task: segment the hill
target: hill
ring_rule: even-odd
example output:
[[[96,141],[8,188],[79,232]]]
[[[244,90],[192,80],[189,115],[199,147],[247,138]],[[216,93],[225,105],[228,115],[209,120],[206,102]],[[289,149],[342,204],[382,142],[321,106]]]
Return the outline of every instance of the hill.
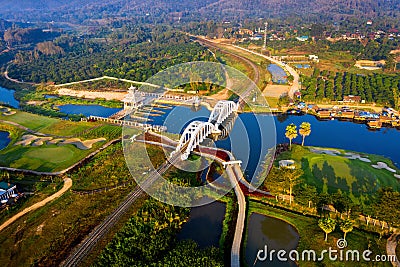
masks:
[[[6,19],[28,20],[45,22],[52,21],[85,22],[113,17],[126,17],[152,21],[185,19],[190,20],[210,19],[229,20],[263,17],[271,18],[284,17],[297,17],[315,20],[334,20],[345,19],[350,17],[366,19],[380,17],[398,19],[400,12],[400,0],[312,0],[308,1],[298,0],[206,0],[202,1],[194,0],[183,1],[173,0],[148,0],[144,1],[138,0],[105,0],[101,2],[93,0],[80,1],[76,0],[38,0],[24,0],[16,1],[0,0],[0,15]]]

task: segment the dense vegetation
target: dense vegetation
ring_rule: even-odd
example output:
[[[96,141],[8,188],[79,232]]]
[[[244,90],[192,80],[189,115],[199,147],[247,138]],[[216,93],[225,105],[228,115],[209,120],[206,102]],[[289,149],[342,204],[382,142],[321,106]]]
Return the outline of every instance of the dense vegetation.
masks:
[[[15,64],[10,66],[9,73],[11,77],[26,81],[38,82],[51,82],[62,83],[99,77],[105,75],[140,81],[144,81],[166,67],[180,63],[199,60],[211,60],[211,55],[199,44],[191,42],[188,36],[164,27],[157,27],[153,29],[141,27],[125,28],[121,32],[101,33],[96,37],[81,38],[65,35],[58,38],[51,43],[47,42],[32,50],[18,52],[15,57]],[[101,38],[98,36],[106,36]]]
[[[113,240],[108,245],[100,256],[95,266],[223,266],[222,258],[219,249],[215,248],[209,248],[201,251],[193,241],[183,241],[177,242],[175,236],[189,216],[189,209],[185,208],[176,207],[164,204],[153,199],[149,199],[145,203],[136,216],[131,218],[121,231],[117,233]]]
[[[42,1],[26,0],[23,5],[5,0],[0,1],[2,9],[0,13],[4,18],[16,20],[49,21],[95,24],[105,23],[101,19],[118,17],[123,18],[132,18],[139,22],[155,23],[162,22],[171,22],[206,19],[231,20],[236,21],[248,18],[255,18],[266,17],[270,18],[283,17],[287,18],[296,17],[307,21],[314,20],[329,22],[333,20],[345,23],[354,19],[365,19],[384,17],[388,24],[398,18],[400,9],[398,0],[359,0],[353,1],[335,0],[331,1],[325,0],[314,0],[310,1],[292,0],[285,1],[273,0],[246,1],[242,0],[219,1],[215,0],[197,1],[185,1],[169,0],[157,1],[153,0],[149,1],[134,0],[130,1],[122,0],[107,0],[100,2],[91,0],[83,2],[75,0],[68,1]]]
[[[372,103],[373,102],[383,105],[388,105],[394,107],[398,107],[398,100],[400,85],[400,76],[381,74],[363,75],[348,73],[334,73],[326,70],[322,71],[315,69],[312,77],[302,76],[303,81],[302,90],[303,99],[309,101],[321,101],[325,100],[338,101],[343,100],[343,96],[352,95],[360,96],[362,100]]]

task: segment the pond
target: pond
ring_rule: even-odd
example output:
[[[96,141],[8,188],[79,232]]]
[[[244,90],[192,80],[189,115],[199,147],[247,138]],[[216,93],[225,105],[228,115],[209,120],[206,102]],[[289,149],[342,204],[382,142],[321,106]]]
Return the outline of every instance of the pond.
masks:
[[[286,72],[279,66],[275,64],[270,64],[269,66],[268,64],[267,70],[271,73],[273,82],[279,84],[286,84],[288,81]]]
[[[51,95],[47,94],[43,96],[45,97],[43,98],[48,99],[55,99],[59,97],[56,95]]]
[[[308,64],[295,64],[294,66],[299,69],[309,69],[311,66]]]
[[[0,103],[7,104],[12,107],[17,108],[19,107],[19,101],[15,99],[14,95],[15,91],[10,89],[5,89],[7,88],[0,87]]]
[[[65,104],[67,105],[62,105],[58,107],[60,111],[61,112],[69,115],[73,114],[80,115],[78,114],[83,114],[84,116],[89,117],[90,115],[104,117],[108,117],[121,110],[120,108],[112,108],[106,107],[99,105],[85,105],[69,104]]]
[[[219,202],[212,202],[210,204],[198,207],[192,208],[190,212],[190,216],[188,221],[184,224],[182,229],[178,235],[178,240],[184,240],[189,239],[194,240],[198,244],[200,248],[204,248],[212,246],[217,247],[219,246],[219,242],[222,232],[222,227],[226,209],[226,204]]]
[[[5,149],[3,148],[7,147],[10,142],[11,141],[9,137],[9,133],[4,131],[0,131],[0,150]]]
[[[248,266],[296,266],[295,262],[281,262],[274,256],[273,260],[271,264],[268,257],[266,261],[261,261],[257,260],[257,254],[259,250],[264,250],[265,246],[267,246],[267,251],[275,250],[278,251],[282,249],[288,252],[297,248],[299,240],[299,234],[293,226],[282,220],[275,218],[255,213],[250,214],[245,252],[245,259]],[[260,254],[261,258],[264,254]]]

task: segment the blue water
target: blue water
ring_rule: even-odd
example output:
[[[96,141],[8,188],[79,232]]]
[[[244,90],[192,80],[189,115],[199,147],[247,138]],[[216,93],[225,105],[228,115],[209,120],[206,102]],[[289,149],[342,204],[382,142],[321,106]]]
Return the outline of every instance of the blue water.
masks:
[[[299,69],[306,69],[310,68],[310,65],[308,64],[295,64],[294,66]]]
[[[189,239],[194,240],[198,244],[200,248],[205,248],[211,246],[218,247],[220,238],[222,233],[222,226],[225,215],[226,207],[225,203],[217,202],[212,202],[210,204],[198,207],[192,208],[190,212],[190,216],[188,222],[184,224],[182,229],[178,235],[178,239],[181,240]]]
[[[5,148],[6,147],[7,147],[10,142],[11,141],[9,137],[9,133],[8,132],[0,131],[0,150]]]
[[[0,103],[2,103],[10,105],[11,107],[18,108],[19,106],[19,101],[16,100],[14,96],[15,91],[1,87],[0,88]]]
[[[273,146],[273,141],[276,137],[276,143],[288,143],[288,139],[285,136],[285,129],[288,124],[293,123],[298,126],[303,122],[311,122],[312,134],[305,139],[305,145],[327,147],[345,149],[365,153],[381,155],[389,158],[400,168],[400,131],[393,128],[383,128],[378,131],[372,131],[368,130],[365,124],[357,124],[352,122],[340,121],[320,121],[311,115],[297,116],[293,115],[281,116],[274,116],[259,114],[242,113],[237,119],[229,138],[225,140],[220,140],[216,142],[216,146],[226,149],[231,150],[237,159],[244,161],[245,173],[249,176],[258,171],[257,168],[258,162],[257,158],[265,156],[269,148]],[[169,132],[176,133],[182,133],[188,121],[199,120],[206,121],[210,113],[204,106],[197,112],[187,107],[176,107],[173,109],[162,109],[165,113],[164,115],[151,117],[157,125],[163,125],[164,120]],[[294,142],[301,143],[301,135],[292,141]],[[250,151],[244,149],[250,146]],[[273,128],[276,127],[276,133]],[[275,126],[270,122],[274,122]],[[260,126],[256,125],[260,122]]]
[[[284,250],[288,253],[284,256],[288,257],[289,251],[296,249],[299,239],[299,235],[293,226],[279,219],[255,213],[250,215],[248,229],[247,243],[245,251],[245,259],[248,266],[293,266],[293,267],[297,265],[291,261],[284,262],[279,260],[274,253],[272,263],[269,258],[270,252],[273,250],[277,251]],[[263,261],[256,260],[259,249],[265,251],[265,246],[267,246],[267,259]],[[261,253],[260,257],[264,257],[265,253]]]
[[[267,68],[267,70],[271,73],[272,77],[272,81],[275,83],[282,84],[284,84],[288,82],[286,72],[279,66],[275,64],[270,64]]]
[[[55,99],[59,97],[55,95],[54,95],[44,95],[44,98],[47,99]]]
[[[74,114],[78,115],[81,114],[87,117],[91,116],[89,115],[104,117],[108,117],[121,110],[120,108],[112,108],[106,107],[99,105],[86,105],[66,104],[68,105],[63,105],[59,106],[60,112],[64,113],[69,115]]]

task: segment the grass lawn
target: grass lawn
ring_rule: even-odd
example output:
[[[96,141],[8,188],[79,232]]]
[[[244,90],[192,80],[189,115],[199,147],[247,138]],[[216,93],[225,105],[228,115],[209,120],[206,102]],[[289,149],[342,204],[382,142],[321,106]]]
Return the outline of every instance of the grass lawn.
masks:
[[[371,163],[364,162],[358,159],[351,160],[343,156],[336,156],[311,152],[312,147],[304,147],[297,145],[293,145],[292,150],[280,154],[276,160],[276,164],[283,159],[293,159],[296,163],[297,167],[302,169],[305,172],[302,178],[307,184],[315,186],[319,192],[326,192],[333,193],[340,189],[343,192],[350,192],[350,196],[355,201],[364,196],[375,192],[381,187],[391,187],[396,190],[400,190],[400,184],[393,174],[387,170],[383,169],[381,170],[373,168],[370,164],[375,164],[379,161],[384,162],[390,167],[396,170],[400,173],[391,161],[381,156],[353,152],[371,160]],[[342,149],[324,149],[325,150],[339,151],[342,155],[350,151],[340,150]]]
[[[300,236],[300,238],[297,251],[309,250],[312,249],[316,251],[318,255],[322,250],[331,248],[333,249],[337,249],[336,243],[338,239],[342,238],[343,234],[337,226],[336,229],[333,233],[329,234],[327,243],[324,240],[324,232],[319,228],[317,219],[298,215],[296,214],[280,210],[257,202],[249,201],[248,217],[249,219],[249,215],[254,212],[273,217],[284,220],[294,226],[297,230]],[[367,249],[371,250],[373,253],[371,257],[372,258],[376,255],[386,255],[386,239],[382,238],[380,241],[378,236],[377,236],[354,229],[353,231],[347,234],[346,240],[348,243],[348,247],[344,250],[358,250],[362,252]],[[326,254],[323,262],[299,262],[299,266],[381,266],[392,266],[388,263],[366,262],[350,262],[330,261]]]
[[[84,196],[68,192],[58,199],[35,211],[24,216],[0,233],[0,242],[2,246],[0,253],[0,266],[28,266],[32,265],[45,266],[57,266],[78,243],[114,209],[135,186],[134,182],[130,185],[106,192]],[[114,144],[98,154],[86,164],[67,174],[73,179],[73,188],[78,188],[82,190],[88,190],[115,185],[116,179],[133,180],[125,164],[121,144]],[[106,238],[100,242],[97,249],[90,256],[95,258],[119,228],[144,202],[140,198],[131,209]],[[31,204],[34,197],[41,195],[41,190],[27,200]],[[147,169],[144,165],[137,175],[141,174]],[[43,191],[48,190],[44,187]]]
[[[25,169],[47,172],[60,171],[72,165],[89,154],[95,149],[101,146],[103,143],[96,143],[91,150],[82,150],[77,148],[73,145],[65,145],[61,146],[53,145],[44,145],[40,147],[36,147],[26,146],[28,147],[10,145],[5,149],[0,152],[0,163],[2,166],[6,166],[14,168]]]
[[[0,165],[8,167],[33,170],[47,172],[53,172],[62,170],[72,165],[103,145],[105,142],[96,142],[90,150],[82,150],[73,145],[54,145],[30,146],[14,145],[26,132],[13,125],[2,123],[0,129],[11,132],[12,141],[6,148],[0,151]],[[59,136],[64,137],[76,137],[87,140],[105,137],[108,141],[116,138],[121,137],[121,127],[95,122],[77,122],[67,121],[46,117],[24,112],[18,111],[16,114],[9,116],[1,116],[1,119],[18,123],[28,128],[39,132],[48,134],[56,138]]]
[[[16,111],[16,114],[8,116],[0,116],[1,120],[9,121],[17,123],[32,130],[40,132],[47,134],[62,136],[67,136],[76,135],[94,126],[96,123],[80,122],[75,122],[57,119],[21,111]]]

